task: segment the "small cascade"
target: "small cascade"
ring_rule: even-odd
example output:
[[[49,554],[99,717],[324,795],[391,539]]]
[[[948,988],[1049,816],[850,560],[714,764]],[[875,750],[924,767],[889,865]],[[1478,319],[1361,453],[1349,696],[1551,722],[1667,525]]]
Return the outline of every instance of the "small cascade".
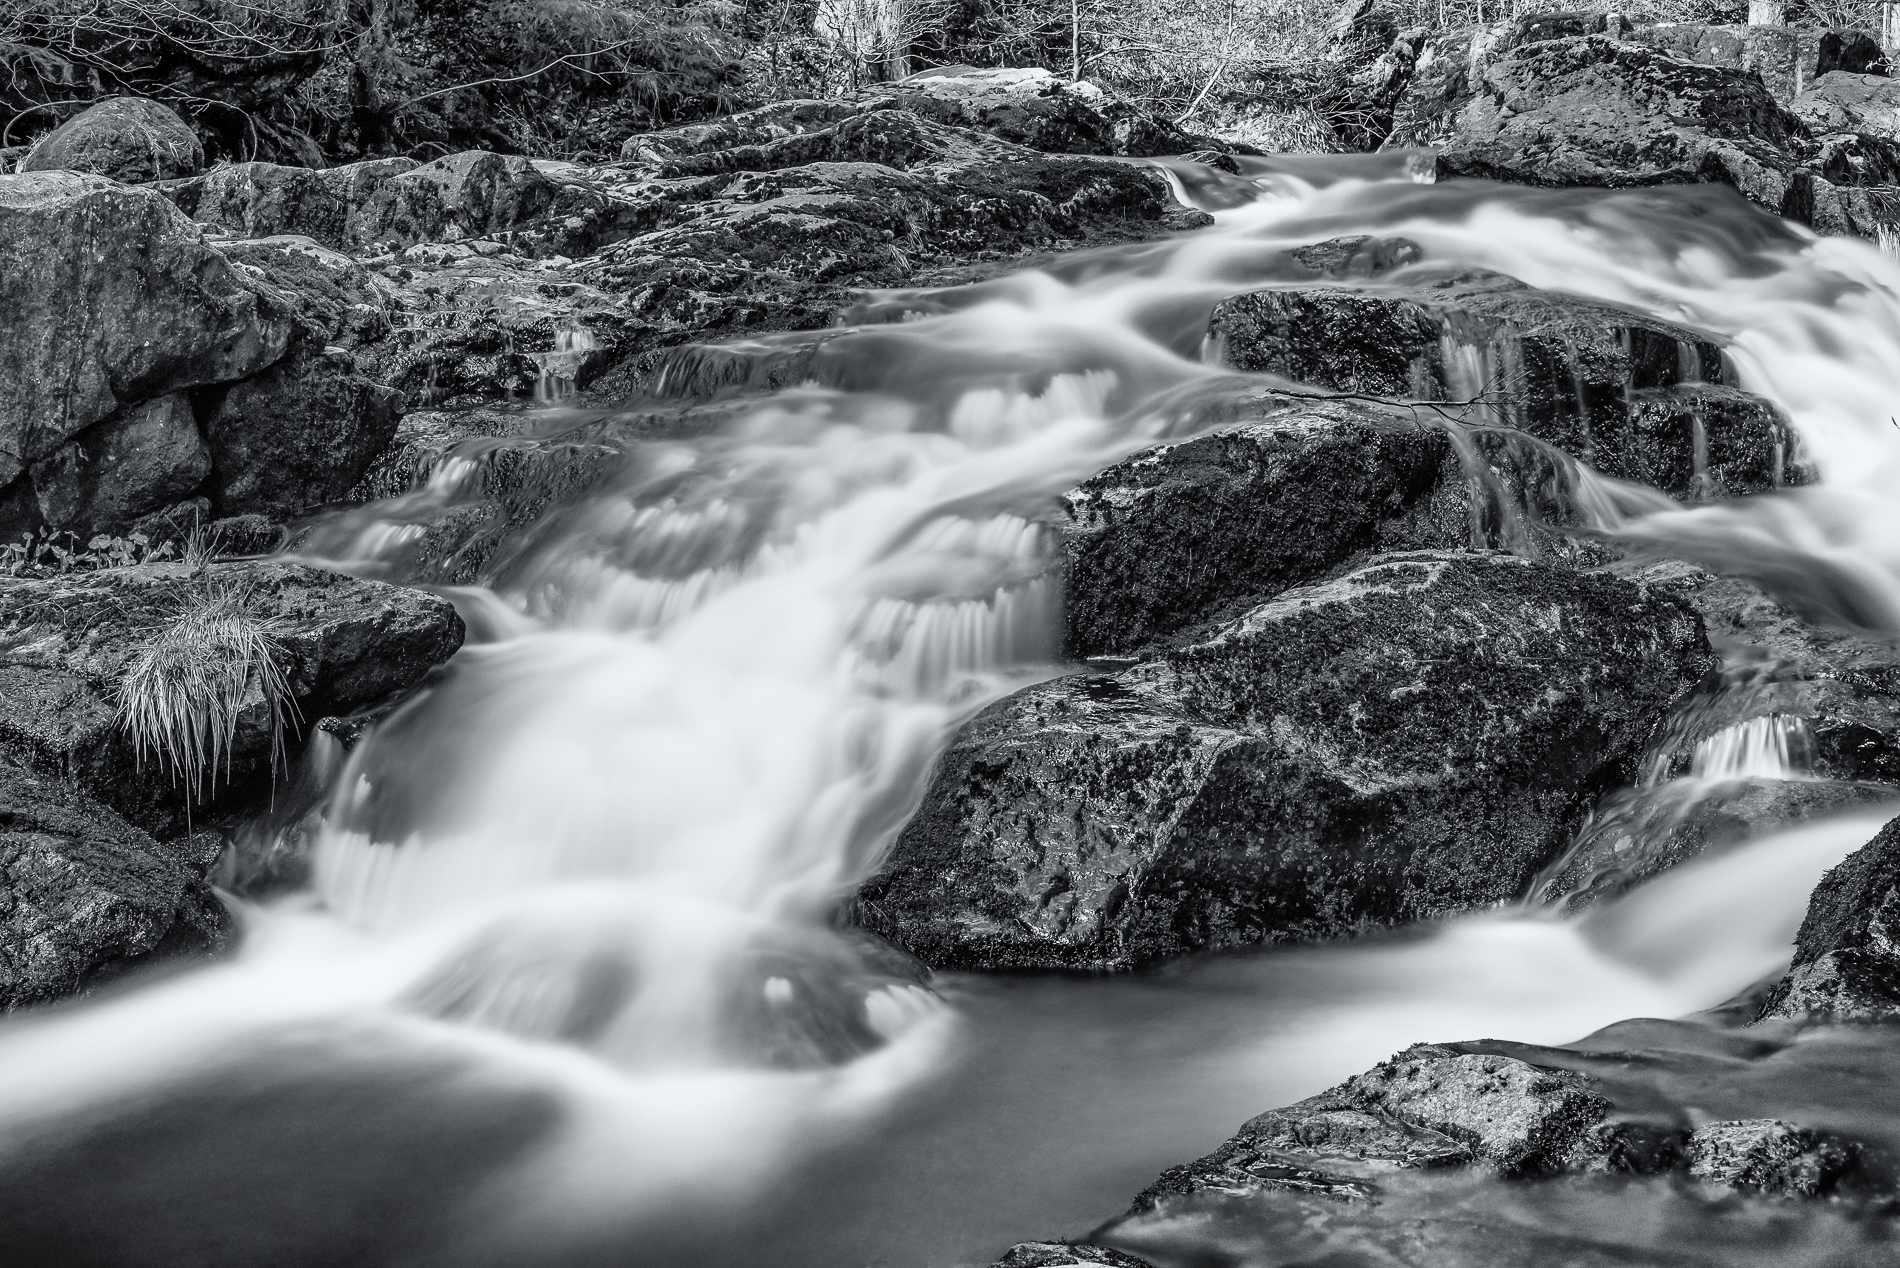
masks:
[[[1811,736],[1806,719],[1789,715],[1773,714],[1736,723],[1698,742],[1693,752],[1689,779],[1708,782],[1748,779],[1784,780],[1805,777],[1810,767]]]
[[[535,404],[544,406],[560,404],[573,394],[587,354],[599,348],[598,339],[584,326],[577,323],[555,331],[551,351],[531,355],[540,370],[534,393]]]

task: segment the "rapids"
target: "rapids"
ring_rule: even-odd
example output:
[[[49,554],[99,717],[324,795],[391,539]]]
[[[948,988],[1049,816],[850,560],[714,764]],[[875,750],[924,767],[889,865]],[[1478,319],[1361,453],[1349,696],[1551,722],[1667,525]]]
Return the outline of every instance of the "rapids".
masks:
[[[10,1022],[0,1032],[0,1189],[11,1196],[7,1244],[77,1263],[950,1265],[985,1263],[1013,1240],[1079,1233],[1112,1215],[1162,1168],[1204,1152],[1254,1112],[1304,1096],[1413,1042],[1487,1035],[1559,1044],[1626,1017],[1675,1017],[1715,1006],[1783,964],[1813,882],[1883,822],[1868,812],[1780,834],[1672,871],[1579,922],[1539,909],[1493,913],[1357,944],[1206,958],[1123,979],[943,977],[933,983],[828,921],[918,799],[931,762],[959,721],[1013,688],[1054,674],[1059,604],[1037,511],[1054,495],[1133,450],[1207,426],[1221,404],[1277,384],[1204,361],[1200,333],[1219,298],[1273,280],[1284,248],[1354,233],[1403,234],[1434,263],[1477,265],[1724,336],[1745,386],[1785,408],[1824,482],[1736,503],[1688,506],[1581,471],[1599,533],[1759,581],[1818,620],[1900,635],[1900,266],[1861,242],[1813,238],[1714,186],[1611,192],[1421,183],[1405,155],[1349,160],[1259,161],[1241,178],[1169,160],[1180,195],[1215,213],[1216,225],[1169,241],[1086,253],[957,291],[867,296],[852,327],[676,358],[659,390],[764,384],[766,369],[809,357],[797,387],[743,393],[723,427],[644,444],[610,485],[548,517],[475,586],[450,591],[472,634],[443,679],[344,756],[315,744],[308,759],[329,792],[309,890],[241,912],[246,938],[235,958]],[[400,552],[480,474],[474,447],[416,491],[323,524],[305,553],[366,575],[398,575]],[[1696,751],[1689,781],[1800,777],[1785,729],[1766,721]],[[547,432],[573,425],[565,361],[546,374]],[[1695,1238],[1697,1224],[1656,1219],[1644,1237]]]

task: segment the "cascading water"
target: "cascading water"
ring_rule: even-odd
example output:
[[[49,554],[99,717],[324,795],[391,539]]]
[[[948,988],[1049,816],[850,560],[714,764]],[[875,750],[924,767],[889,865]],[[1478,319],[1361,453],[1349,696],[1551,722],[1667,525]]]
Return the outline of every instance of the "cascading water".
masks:
[[[1254,1110],[1307,1094],[1413,1041],[1488,1033],[1558,1043],[1629,1015],[1675,1015],[1716,1004],[1782,960],[1813,880],[1879,827],[1868,813],[1782,834],[1671,874],[1592,917],[1592,925],[1494,914],[1407,939],[1244,957],[1126,981],[943,979],[934,989],[827,920],[906,816],[949,732],[988,700],[1058,670],[1048,505],[1066,487],[1147,444],[1188,433],[1268,382],[1201,357],[1207,312],[1222,296],[1275,282],[1285,248],[1357,232],[1404,235],[1434,264],[1476,265],[1725,335],[1745,384],[1785,408],[1826,485],[1736,503],[1684,506],[1567,464],[1572,496],[1596,531],[1765,581],[1815,616],[1900,633],[1899,438],[1886,419],[1900,387],[1900,268],[1868,245],[1806,237],[1711,189],[1599,193],[1417,184],[1407,165],[1379,155],[1356,170],[1259,170],[1243,180],[1178,162],[1176,184],[1220,215],[1216,227],[1162,244],[1095,253],[961,291],[866,301],[912,317],[675,364],[677,382],[808,358],[799,386],[743,399],[706,435],[650,442],[454,594],[473,635],[442,681],[367,737],[334,775],[309,892],[245,913],[246,942],[234,961],[12,1026],[0,1038],[0,1172],[47,1215],[28,1232],[88,1247],[97,1262],[235,1262],[948,1264],[1103,1217],[1161,1167],[1198,1153]],[[390,570],[508,442],[449,455],[424,487],[326,526],[308,551],[363,571]],[[1761,717],[1695,748],[1689,779],[1796,775],[1792,721]],[[76,1213],[95,1201],[136,1208],[136,1247]],[[1459,347],[1447,359],[1479,387],[1502,372]],[[547,395],[559,397],[568,362],[549,361]],[[1453,424],[1475,481],[1484,460]]]

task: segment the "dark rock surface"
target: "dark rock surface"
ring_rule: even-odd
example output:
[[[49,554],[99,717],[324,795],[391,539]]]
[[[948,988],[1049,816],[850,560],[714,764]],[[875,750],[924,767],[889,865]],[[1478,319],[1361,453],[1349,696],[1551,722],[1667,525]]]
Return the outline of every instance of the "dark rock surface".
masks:
[[[1150,1268],[1147,1262],[1124,1252],[1083,1243],[1055,1242],[1025,1242],[1012,1247],[990,1268]]]
[[[156,194],[92,176],[45,172],[0,178],[0,421],[0,489],[15,481],[70,440],[125,409],[188,388],[236,380],[264,370],[285,353],[293,324],[276,297],[233,268],[167,200]],[[0,524],[9,537],[33,525]],[[46,468],[59,475],[75,469],[62,461]],[[118,497],[137,499],[139,490],[126,488]],[[86,496],[55,489],[53,498]]]
[[[387,182],[419,167],[414,160],[391,157],[318,170],[255,161],[221,166],[196,177],[166,182],[156,187],[196,221],[250,238],[292,235],[307,237],[335,250],[362,239],[364,210],[377,204],[377,196]]]
[[[149,564],[40,579],[0,578],[0,754],[27,766],[58,774],[160,838],[178,834],[187,819],[184,793],[167,772],[138,762],[115,714],[116,686],[147,636],[167,621],[201,580],[184,564]],[[311,724],[326,714],[343,715],[413,688],[461,644],[462,624],[448,603],[429,594],[282,562],[212,564],[218,583],[244,587],[251,611],[274,624],[301,729],[285,738],[294,752]],[[265,701],[254,692],[239,718],[227,783],[220,785],[215,804],[241,801],[270,783],[272,738]]]
[[[1846,131],[1817,136],[1771,92],[1757,73],[1683,59],[1651,44],[1590,35],[1522,43],[1485,62],[1482,72],[1462,85],[1433,88],[1426,94],[1436,106],[1459,105],[1455,124],[1445,130],[1439,164],[1441,176],[1481,177],[1536,185],[1617,187],[1712,181],[1728,184],[1760,205],[1823,230],[1874,236],[1880,225],[1893,223],[1900,172],[1900,143],[1872,132]],[[1430,124],[1413,123],[1416,136],[1435,131]]]
[[[218,951],[230,935],[230,917],[203,880],[212,857],[194,851],[198,839],[160,844],[106,807],[51,777],[33,773],[0,759],[0,1012],[77,994],[137,964],[169,956]]]
[[[1889,824],[1875,839],[1826,874],[1814,892],[1797,939],[1793,966],[1764,1002],[1761,1014],[1766,1017],[1817,1017],[1857,1020],[1900,1018],[1900,820]]]
[[[145,516],[190,498],[211,471],[211,457],[197,425],[188,392],[173,392],[128,408],[87,429],[29,469],[41,518],[48,524],[78,527],[91,532],[125,534]]]
[[[1617,580],[1493,554],[1424,553],[1382,557],[1332,582],[1295,589],[1120,675],[1058,679],[1000,700],[962,729],[943,758],[923,805],[855,901],[856,920],[938,967],[1054,966],[1120,968],[1195,949],[1340,936],[1511,899],[1562,849],[1590,801],[1623,778],[1662,716],[1711,663],[1699,622],[1678,600]]]
[[[218,516],[261,514],[282,520],[344,497],[395,433],[400,416],[400,393],[357,372],[355,359],[346,349],[303,345],[259,375],[223,390],[214,404],[206,403],[205,439],[210,451],[208,494]]]
[[[66,122],[38,142],[17,168],[22,172],[62,170],[103,176],[131,184],[193,176],[204,168],[205,154],[198,136],[178,114],[158,102],[133,97],[105,98]]]
[[[1722,348],[1703,334],[1585,299],[1542,291],[1495,273],[1415,267],[1383,276],[1365,287],[1279,287],[1232,297],[1218,305],[1209,328],[1210,354],[1233,366],[1358,395],[1471,405],[1448,418],[1474,427],[1510,427],[1563,450],[1608,475],[1650,485],[1675,496],[1697,500],[1762,491],[1798,477],[1792,430],[1769,402],[1729,387]]]

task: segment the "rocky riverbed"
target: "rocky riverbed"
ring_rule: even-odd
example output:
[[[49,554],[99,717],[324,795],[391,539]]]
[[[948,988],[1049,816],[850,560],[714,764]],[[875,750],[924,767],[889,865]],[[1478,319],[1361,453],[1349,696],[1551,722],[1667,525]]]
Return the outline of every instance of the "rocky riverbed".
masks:
[[[1064,488],[934,489],[942,506],[1007,517],[1009,538],[940,548],[1006,564],[952,599],[1031,613],[1011,690],[957,698],[927,774],[865,791],[822,915],[878,949],[877,971],[783,969],[801,953],[769,945],[744,980],[784,1017],[735,1023],[784,1066],[825,1065],[878,1046],[888,1017],[835,1019],[864,993],[919,991],[928,971],[1135,970],[1188,954],[1369,937],[1507,906],[1584,919],[1659,874],[1900,797],[1900,619],[1861,564],[1655,534],[1658,518],[1742,503],[1809,508],[1823,471],[1796,421],[1765,387],[1751,335],[1448,257],[1442,225],[1493,200],[1580,218],[1584,189],[1630,190],[1591,234],[1666,186],[1679,246],[1765,273],[1831,234],[1887,244],[1900,226],[1900,98],[1874,40],[1549,14],[1471,31],[1382,31],[1356,89],[1378,155],[1331,167],[1200,134],[1048,71],[953,69],[627,137],[614,161],[564,162],[480,151],[322,167],[218,163],[184,119],[148,100],[104,100],[43,137],[0,177],[0,540],[19,541],[0,589],[0,1009],[23,1009],[99,990],[157,962],[228,954],[242,934],[231,905],[306,885],[340,756],[471,664],[456,651],[565,614],[549,570],[624,560],[640,582],[726,585],[793,540],[794,508],[912,458],[772,486],[737,444],[806,444],[827,401],[874,400],[850,426],[956,437],[1012,426],[1006,391],[1135,423]],[[1815,887],[1788,968],[1715,1012],[1675,1021],[1633,1019],[1559,1048],[1492,1038],[1418,1044],[1316,1096],[1253,1116],[1210,1155],[1173,1167],[1100,1228],[1008,1250],[998,1268],[1078,1264],[1611,1262],[1584,1234],[1458,1209],[1474,1185],[1512,1184],[1533,1213],[1592,1186],[1652,1204],[1779,1201],[1885,1236],[1900,1183],[1887,1086],[1900,1007],[1900,832],[1890,825]],[[126,719],[127,684],[163,629],[209,594],[240,604],[269,642],[276,680],[243,679],[205,789],[153,756]],[[1130,318],[1122,347],[1027,331],[1020,346],[915,340],[921,322],[994,310],[1038,286],[1167,274],[1194,280]],[[1361,182],[1363,203],[1239,241],[1207,233],[1233,207]],[[482,1000],[480,962],[394,1007],[535,1036],[544,1019]],[[592,1037],[637,975],[586,957],[550,1027]],[[682,547],[698,486],[724,480],[718,534]],[[629,584],[599,602],[622,615],[674,601]],[[893,564],[870,598],[901,606],[921,584]],[[1372,234],[1355,228],[1404,195],[1436,198]],[[610,514],[588,496],[631,482],[641,493]]]

